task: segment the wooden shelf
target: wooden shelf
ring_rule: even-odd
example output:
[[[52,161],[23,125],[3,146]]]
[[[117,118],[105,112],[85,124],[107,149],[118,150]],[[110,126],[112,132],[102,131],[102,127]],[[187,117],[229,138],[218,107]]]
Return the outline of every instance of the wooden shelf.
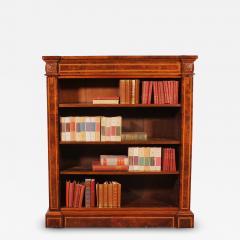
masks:
[[[60,105],[59,103],[59,108],[180,108],[181,106],[181,104],[161,104],[163,105],[155,104],[100,104],[82,103],[61,103]]]
[[[142,172],[138,171],[134,172],[122,171],[99,171],[83,170],[75,168],[71,168],[73,169],[69,169],[60,171],[60,174],[63,175],[178,175],[179,173],[179,171],[171,172],[162,171],[158,172]]]
[[[176,145],[180,144],[180,140],[168,139],[148,139],[150,140],[146,140],[136,141],[138,140],[132,141],[107,141],[103,142],[89,141],[60,141],[59,144],[62,145],[87,145],[91,144],[96,145]]]

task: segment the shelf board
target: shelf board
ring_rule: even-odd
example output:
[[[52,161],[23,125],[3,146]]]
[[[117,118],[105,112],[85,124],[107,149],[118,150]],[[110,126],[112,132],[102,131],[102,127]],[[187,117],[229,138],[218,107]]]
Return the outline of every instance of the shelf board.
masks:
[[[116,208],[100,208],[96,207],[92,208],[88,208],[84,207],[80,208],[71,208],[61,207],[61,211],[63,211],[72,212],[70,211],[77,212],[112,212],[133,211],[140,211],[142,212],[151,210],[156,211],[164,211],[162,212],[169,211],[177,211],[180,209],[177,207],[171,207],[167,206],[159,207],[159,202],[157,207],[156,204],[154,206],[146,207],[137,207],[139,206],[132,207],[124,206]]]
[[[59,103],[59,108],[180,108],[181,106],[181,104],[143,104],[101,104],[83,103],[61,103],[60,105]]]
[[[59,171],[61,175],[178,175],[179,173],[179,171],[169,172],[164,171],[146,172],[142,172],[138,171],[134,172],[122,171],[95,171],[78,169],[77,167],[69,169]]]
[[[171,139],[150,139],[146,140],[142,140],[126,141],[107,141],[101,142],[91,141],[60,141],[59,144],[62,145],[86,145],[90,144],[97,145],[154,145],[158,144],[165,145],[176,145],[180,144],[180,142],[179,140]]]

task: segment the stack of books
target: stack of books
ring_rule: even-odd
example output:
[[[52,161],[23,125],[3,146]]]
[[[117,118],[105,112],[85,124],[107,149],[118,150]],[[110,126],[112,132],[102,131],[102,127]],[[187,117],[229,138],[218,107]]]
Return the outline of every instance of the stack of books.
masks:
[[[97,207],[102,208],[114,208],[121,207],[121,184],[117,182],[113,181],[114,182],[105,182],[102,184],[97,183],[96,186],[96,191]]]
[[[116,96],[112,97],[95,97],[93,100],[93,104],[119,104],[119,96]]]
[[[81,183],[77,183],[76,181],[70,182],[72,181],[66,181],[66,207],[69,208],[81,208],[83,203],[83,199],[85,188],[85,184]]]
[[[162,164],[163,171],[176,171],[176,164],[175,153],[175,149],[173,148],[164,148],[163,151],[163,166]]]
[[[177,81],[143,81],[142,84],[142,104],[151,104],[152,102],[152,97],[154,101],[154,104],[178,104],[178,88],[179,82]]]
[[[138,104],[139,102],[139,91],[140,81],[136,79],[129,80],[127,79],[123,79],[125,80],[120,80],[119,87],[120,99],[120,103],[123,104]]]
[[[128,162],[128,157],[124,155],[100,155],[100,161],[93,161],[92,166],[92,170],[95,171],[128,171],[129,161]]]
[[[137,140],[135,141],[140,140],[147,140],[147,133],[143,132],[122,132],[121,140],[124,141],[132,141]]]
[[[89,117],[91,116],[75,117],[71,116],[69,117],[62,117],[60,118],[61,128],[61,141],[100,141],[100,118],[99,116]]]
[[[129,167],[129,171],[161,171],[161,147],[129,147],[128,149]]]
[[[115,117],[102,117],[101,120],[101,141],[121,141],[121,136],[122,122],[122,118],[121,116],[117,116]]]

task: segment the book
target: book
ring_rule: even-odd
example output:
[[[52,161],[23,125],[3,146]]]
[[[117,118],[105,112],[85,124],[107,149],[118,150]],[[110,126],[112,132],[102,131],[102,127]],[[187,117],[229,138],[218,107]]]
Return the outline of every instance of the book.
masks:
[[[143,132],[122,132],[121,136],[121,140],[124,141],[130,141],[143,140],[147,140],[147,133]]]
[[[128,165],[118,165],[112,166],[114,165],[110,166],[106,165],[101,165],[100,161],[93,161],[92,166],[92,171],[128,171]]]
[[[175,149],[173,148],[164,148],[163,151],[163,158],[162,167],[163,171],[176,171],[176,158],[175,154],[176,156]]]
[[[117,96],[113,96],[115,97],[96,97],[92,100],[93,104],[119,104],[119,97]]]
[[[66,205],[67,209],[69,206],[69,193],[70,185],[70,181],[66,181]]]
[[[80,196],[79,197],[78,208],[81,208],[83,204],[83,200],[85,189],[85,185],[84,184],[80,184]]]
[[[140,81],[137,79],[121,79],[119,82],[119,87],[120,103],[123,104],[138,104],[139,102],[139,97]]]
[[[90,185],[91,183],[90,188],[90,207],[95,207],[95,179],[91,179],[91,181]]]
[[[69,200],[68,205],[69,203],[69,208],[73,208],[74,197],[75,185],[76,182],[74,181],[72,182],[70,182],[69,189]]]
[[[91,187],[91,179],[85,179],[85,206],[86,208],[90,208],[90,201]]]
[[[128,157],[124,155],[100,155],[100,164],[104,166],[111,166],[122,165],[126,165],[128,166],[129,164]]]
[[[128,149],[129,167],[129,171],[161,171],[161,147],[129,147]]]

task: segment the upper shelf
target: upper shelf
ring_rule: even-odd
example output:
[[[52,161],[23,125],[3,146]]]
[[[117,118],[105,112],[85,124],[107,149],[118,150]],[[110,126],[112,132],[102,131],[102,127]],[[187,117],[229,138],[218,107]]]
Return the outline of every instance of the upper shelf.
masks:
[[[163,105],[155,104],[97,104],[85,103],[87,104],[81,103],[60,103],[59,106],[59,108],[180,108],[181,106],[181,104],[161,104]]]

